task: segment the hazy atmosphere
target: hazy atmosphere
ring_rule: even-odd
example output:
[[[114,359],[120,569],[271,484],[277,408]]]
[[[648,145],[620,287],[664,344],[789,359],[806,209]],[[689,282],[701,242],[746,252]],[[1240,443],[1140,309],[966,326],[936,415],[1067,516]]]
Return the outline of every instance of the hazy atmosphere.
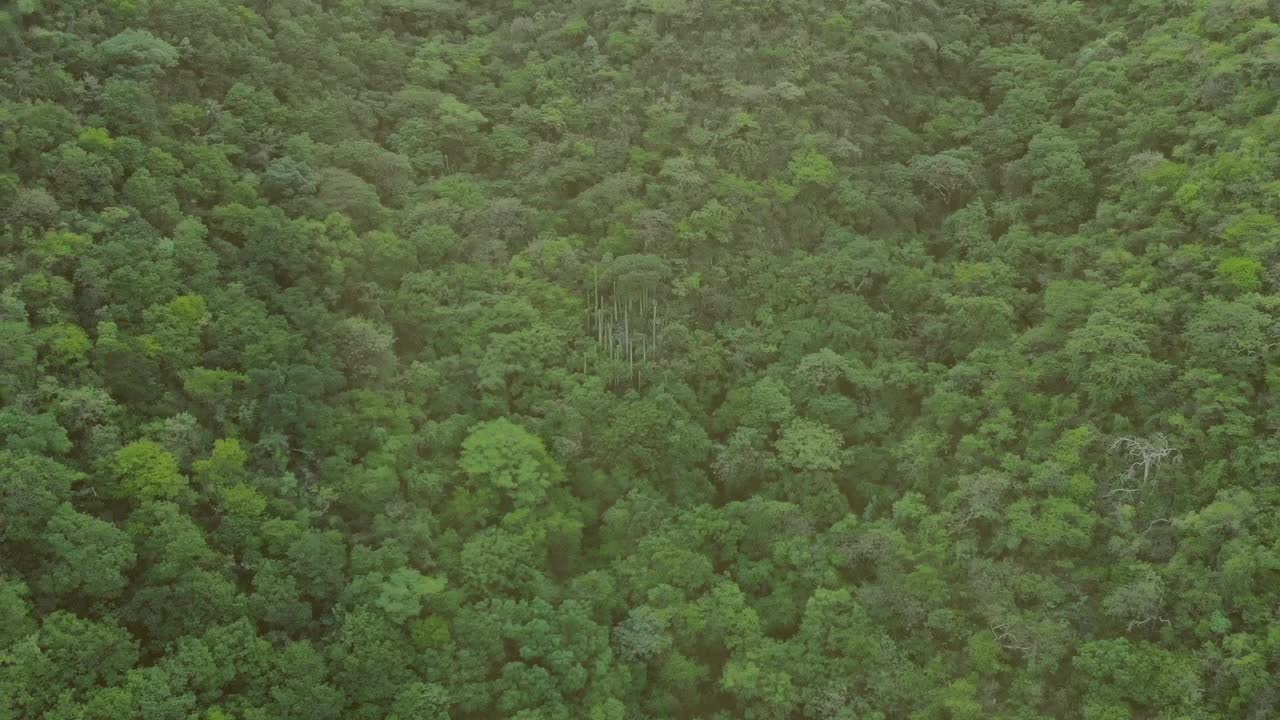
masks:
[[[1280,707],[1280,0],[17,0],[0,8],[0,720],[1275,720]]]

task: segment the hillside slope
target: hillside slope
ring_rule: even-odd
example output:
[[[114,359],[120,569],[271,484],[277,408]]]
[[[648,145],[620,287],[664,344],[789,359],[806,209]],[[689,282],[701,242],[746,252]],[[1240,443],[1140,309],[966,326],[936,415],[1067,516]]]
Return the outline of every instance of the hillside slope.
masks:
[[[1280,221],[1280,4],[1272,0],[368,0],[18,0],[0,20],[0,720],[672,719],[953,720],[1260,720],[1280,715]]]

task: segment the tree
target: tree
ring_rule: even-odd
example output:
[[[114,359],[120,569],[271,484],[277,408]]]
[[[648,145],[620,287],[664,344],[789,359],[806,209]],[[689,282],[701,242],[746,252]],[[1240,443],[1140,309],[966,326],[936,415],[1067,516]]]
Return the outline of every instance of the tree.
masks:
[[[203,530],[174,503],[155,501],[144,505],[132,513],[126,527],[145,573],[146,584],[161,585],[173,582],[194,568],[214,566],[218,559],[207,544]]]
[[[389,572],[377,572],[355,579],[344,595],[353,608],[370,606],[380,611],[395,624],[403,626],[420,615],[426,602],[432,597],[440,594],[446,589],[447,581],[441,578],[424,575],[409,567],[400,567]]]
[[[495,488],[519,507],[539,504],[551,489],[563,482],[563,471],[545,450],[542,440],[509,420],[502,418],[476,425],[463,442],[459,467],[473,483],[478,483],[481,488]]]
[[[647,661],[660,657],[674,646],[674,642],[669,632],[671,618],[668,613],[661,612],[647,606],[641,606],[630,611],[626,619],[614,629],[614,637],[623,659]]]
[[[1275,330],[1272,318],[1249,302],[1241,300],[1229,302],[1211,298],[1189,320],[1184,336],[1193,361],[1199,365],[1235,375],[1246,375],[1256,370],[1273,343],[1280,341],[1272,337]]]
[[[50,558],[38,585],[43,591],[69,600],[77,596],[91,598],[115,598],[122,594],[128,583],[125,573],[133,567],[137,557],[127,535],[111,524],[77,511],[68,503],[63,503],[51,516],[41,538],[41,544]]]
[[[50,164],[47,174],[59,204],[69,207],[77,207],[83,204],[104,205],[112,202],[115,198],[115,190],[118,171],[109,158],[97,153],[91,153],[79,146],[67,143],[61,146],[57,155]]]
[[[410,666],[413,656],[413,650],[406,635],[397,629],[389,620],[367,611],[357,611],[344,616],[327,654],[334,668],[333,675],[336,687],[347,697],[346,717],[371,718],[384,717],[383,712],[414,679]]]
[[[394,337],[391,329],[363,318],[353,317],[341,320],[335,329],[335,340],[344,368],[354,375],[378,375],[393,363],[393,352]]]
[[[518,596],[540,592],[545,581],[534,547],[528,540],[501,528],[490,528],[473,534],[464,544],[458,557],[458,570],[465,584],[473,595],[482,597],[495,594],[514,595]]]
[[[130,29],[125,30],[98,44],[97,53],[103,62],[109,64],[139,65],[143,66],[152,65],[162,69],[171,67],[177,64],[179,57],[178,50],[168,43],[145,30]]]
[[[367,182],[354,174],[338,168],[327,168],[320,171],[317,182],[318,186],[318,199],[323,207],[331,208],[348,216],[362,229],[368,229],[377,225],[383,210],[379,196],[375,188]]]
[[[1082,644],[1071,664],[1093,685],[1089,694],[1094,701],[1121,700],[1156,706],[1174,706],[1182,700],[1189,700],[1198,689],[1192,668],[1187,665],[1186,658],[1144,642],[1132,643],[1125,639],[1090,641]]]
[[[1154,333],[1154,327],[1125,320],[1105,310],[1099,310],[1090,315],[1085,326],[1070,333],[1065,350],[1070,363],[1069,370],[1070,378],[1088,395],[1099,402],[1110,403],[1128,397],[1140,395],[1148,397],[1157,391],[1156,384],[1170,372],[1168,364],[1152,358],[1146,339]]]
[[[0,645],[7,648],[15,646],[18,642],[35,632],[37,626],[28,597],[30,593],[29,587],[19,580],[0,578],[0,631]]]
[[[290,573],[297,581],[304,595],[322,603],[334,600],[345,584],[345,573],[347,549],[342,535],[334,531],[322,532],[308,530],[290,544],[287,549],[287,567]]]
[[[156,125],[155,118],[160,116],[159,109],[153,87],[147,82],[115,76],[104,82],[98,94],[98,105],[106,121],[107,129],[115,136],[129,135],[148,138],[154,132]]]
[[[128,445],[116,452],[112,465],[112,470],[118,485],[118,491],[121,496],[139,502],[156,499],[169,499],[177,497],[186,486],[186,478],[181,474],[175,457],[156,442],[148,440],[139,440]]]
[[[318,180],[315,172],[306,162],[290,157],[283,157],[271,162],[263,176],[262,187],[269,197],[278,200],[284,200],[312,195],[318,190]]]
[[[389,720],[448,720],[449,695],[446,689],[438,684],[415,682],[405,687],[398,695],[391,709]]]
[[[149,332],[141,339],[150,354],[162,356],[176,367],[185,368],[195,364],[201,345],[201,334],[212,318],[206,301],[201,295],[181,295],[164,304],[150,307],[142,313]]]
[[[829,158],[814,149],[810,148],[794,153],[788,167],[793,181],[798,185],[811,184],[827,187],[833,184],[837,176],[835,165]]]
[[[39,716],[52,709],[60,694],[66,692],[81,700],[98,688],[111,687],[122,683],[139,659],[138,643],[126,630],[111,622],[101,622],[83,618],[62,610],[56,610],[45,616],[38,632],[14,646],[14,673],[7,673],[5,679],[13,692],[12,700],[20,712]]]
[[[1262,289],[1261,275],[1264,269],[1262,263],[1252,258],[1238,257],[1225,258],[1218,264],[1217,273],[1219,280],[1225,287],[1243,292],[1256,292]]]
[[[841,465],[840,453],[843,445],[838,433],[817,422],[801,419],[790,421],[784,428],[776,446],[780,459],[795,470],[837,470]]]
[[[977,183],[977,155],[971,148],[964,148],[945,151],[939,154],[930,156],[917,156],[912,158],[909,167],[915,181],[929,188],[945,201],[949,202],[953,193],[971,188]]]
[[[232,438],[225,438],[215,441],[213,450],[208,458],[195,461],[192,465],[193,477],[208,490],[227,490],[245,481],[246,475],[245,467],[248,457],[239,440]]]
[[[61,208],[53,195],[41,188],[18,188],[13,198],[8,204],[7,210],[11,223],[20,228],[25,227],[42,228],[52,225]]]
[[[311,718],[318,720],[335,720],[343,716],[347,698],[328,679],[328,665],[323,654],[308,641],[289,642],[270,658],[272,675],[280,680],[270,691],[270,701],[268,706],[273,714],[287,720],[303,720]]]
[[[1165,599],[1165,590],[1163,581],[1155,569],[1147,566],[1140,566],[1128,570],[1125,574],[1130,576],[1129,580],[1115,588],[1103,599],[1102,606],[1106,614],[1127,623],[1124,628],[1128,633],[1139,630],[1159,632],[1161,624],[1168,625],[1170,621],[1163,616]]]
[[[83,475],[64,465],[37,455],[0,450],[0,494],[5,510],[0,527],[0,543],[27,543],[39,538],[46,524],[70,498],[71,487],[83,479]]]
[[[1064,131],[1054,128],[1041,131],[1029,142],[1027,154],[1007,167],[1006,174],[1007,182],[1016,187],[1025,188],[1029,195],[1029,203],[1025,211],[1035,227],[1049,229],[1068,230],[1089,217],[1092,207],[1094,191],[1092,178],[1076,144]]]
[[[312,607],[302,598],[298,582],[277,561],[264,561],[257,569],[252,579],[253,591],[247,598],[250,613],[259,622],[292,633],[304,630],[313,619]]]

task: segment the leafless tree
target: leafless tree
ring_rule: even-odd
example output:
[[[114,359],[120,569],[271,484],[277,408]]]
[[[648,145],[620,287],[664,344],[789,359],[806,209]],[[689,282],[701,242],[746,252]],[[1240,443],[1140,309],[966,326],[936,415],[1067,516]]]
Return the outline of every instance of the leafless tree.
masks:
[[[996,641],[1003,649],[1025,651],[1032,649],[1032,646],[1025,644],[1019,640],[1015,631],[1011,628],[1009,623],[999,623],[991,626],[990,630],[995,636]]]
[[[1172,625],[1169,620],[1157,615],[1150,615],[1140,619],[1136,619],[1130,622],[1127,627],[1127,631],[1131,632],[1136,628],[1141,628],[1149,626],[1152,622],[1161,623],[1165,625]]]
[[[1162,434],[1157,434],[1151,439],[1128,436],[1117,438],[1110,446],[1111,452],[1120,452],[1132,462],[1125,472],[1125,476],[1140,483],[1144,487],[1151,483],[1154,474],[1161,464],[1167,461],[1175,464],[1180,462],[1182,457],[1181,451],[1169,445],[1167,438]]]

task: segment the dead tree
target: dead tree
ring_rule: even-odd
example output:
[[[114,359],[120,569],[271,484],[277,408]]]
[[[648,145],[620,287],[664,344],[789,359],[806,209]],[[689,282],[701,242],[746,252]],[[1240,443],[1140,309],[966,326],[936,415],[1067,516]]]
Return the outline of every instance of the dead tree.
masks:
[[[1136,483],[1142,488],[1152,484],[1155,472],[1165,460],[1175,464],[1181,461],[1181,451],[1169,445],[1166,437],[1162,434],[1157,434],[1151,439],[1126,436],[1116,439],[1110,446],[1111,452],[1121,452],[1132,462],[1123,475]]]

